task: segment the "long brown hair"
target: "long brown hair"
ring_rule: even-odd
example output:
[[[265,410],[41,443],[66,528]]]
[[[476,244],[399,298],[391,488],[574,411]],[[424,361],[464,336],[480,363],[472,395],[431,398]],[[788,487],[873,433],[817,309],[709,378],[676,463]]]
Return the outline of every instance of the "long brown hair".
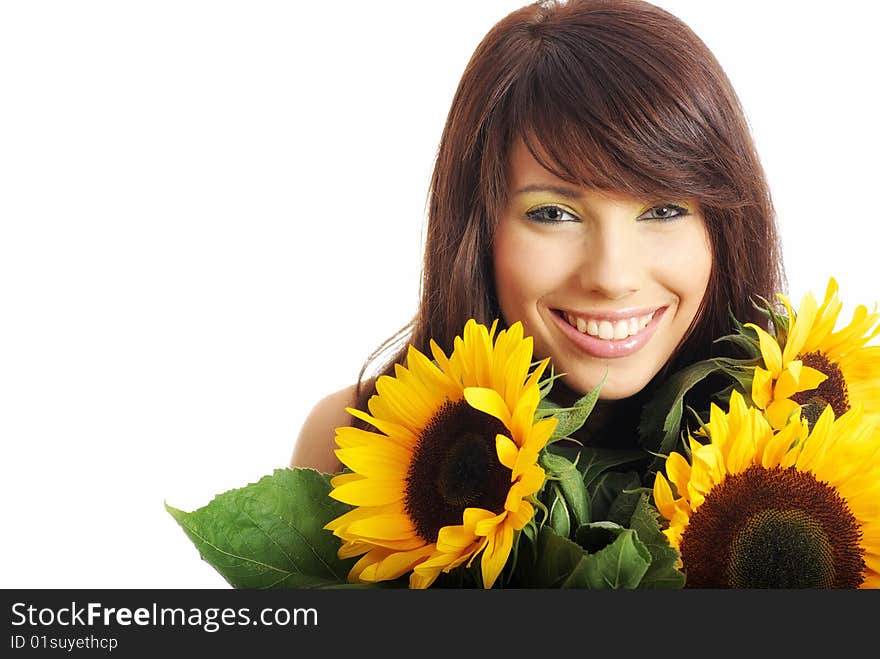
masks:
[[[713,264],[707,293],[693,326],[674,357],[676,364],[709,356],[713,339],[729,331],[728,308],[743,322],[762,322],[749,299],[756,294],[768,299],[783,291],[784,275],[771,195],[740,102],[720,64],[699,37],[677,17],[649,3],[636,0],[544,0],[512,12],[491,29],[476,48],[460,80],[441,138],[429,190],[428,219],[419,307],[412,322],[384,344],[363,366],[357,404],[364,410],[374,379],[362,381],[369,364],[381,363],[375,375],[392,372],[393,364],[404,360],[407,342],[427,354],[431,337],[447,351],[470,317],[487,325],[500,316],[493,285],[492,244],[494,225],[507,203],[506,176],[510,146],[521,136],[537,161],[560,178],[576,185],[621,191],[642,198],[692,197],[701,205],[711,242]]]

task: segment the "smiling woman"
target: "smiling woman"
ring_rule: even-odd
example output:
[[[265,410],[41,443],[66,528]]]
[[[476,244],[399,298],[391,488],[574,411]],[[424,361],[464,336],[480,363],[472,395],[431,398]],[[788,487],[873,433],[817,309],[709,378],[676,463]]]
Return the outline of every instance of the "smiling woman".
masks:
[[[877,301],[876,155],[880,150],[874,80],[880,2],[767,2],[763,0],[658,0],[638,19],[611,25],[616,12],[634,4],[550,3],[524,8],[529,0],[336,2],[128,2],[0,2],[0,87],[3,91],[0,149],[0,420],[2,497],[8,538],[0,547],[0,584],[14,588],[225,587],[229,584],[199,557],[161,502],[187,511],[289,462],[337,471],[335,428],[362,423],[344,408],[367,409],[376,373],[389,373],[410,339],[424,351],[435,338],[449,355],[467,319],[499,320],[499,333],[520,318],[535,341],[535,359],[549,356],[567,372],[550,393],[561,404],[583,392],[609,369],[600,400],[579,438],[593,446],[625,446],[643,399],[677,364],[695,359],[726,326],[719,309],[769,278],[749,270],[757,257],[773,262],[767,235],[730,217],[764,202],[745,196],[764,186],[755,169],[728,164],[747,155],[724,127],[741,128],[744,114],[772,192],[793,308],[812,289],[826,313],[803,311],[797,326],[809,327],[806,360],[792,348],[766,346],[757,401],[775,418],[802,402],[868,399],[880,415],[868,342],[847,308]],[[707,293],[694,313],[705,247],[662,248],[664,241],[698,240],[700,219],[711,249]],[[412,318],[413,323],[367,363],[358,391],[359,370],[371,351]],[[808,373],[831,371],[816,392],[802,390]],[[694,277],[682,283],[669,275],[675,263]],[[849,337],[842,342],[827,322],[832,314]],[[838,280],[826,304],[822,293],[831,274]],[[535,179],[513,181],[527,163]]]
[[[384,346],[402,339],[427,355],[431,339],[447,350],[469,318],[488,326],[497,319],[507,326],[519,321],[534,341],[536,357],[549,358],[563,379],[554,389],[554,399],[566,406],[601,383],[598,408],[576,438],[587,443],[625,448],[635,440],[640,407],[671,370],[709,356],[714,339],[731,332],[730,312],[742,322],[762,322],[750,296],[771,297],[783,288],[784,277],[775,217],[766,178],[740,103],[722,67],[700,38],[674,14],[642,0],[549,0],[520,7],[495,24],[475,50],[458,85],[441,138],[431,182],[420,304],[412,324]],[[334,471],[342,467],[334,458],[334,428],[351,422],[344,406],[366,409],[376,378],[366,378],[322,401],[306,419],[290,464]],[[406,346],[373,370],[389,376],[406,355]]]

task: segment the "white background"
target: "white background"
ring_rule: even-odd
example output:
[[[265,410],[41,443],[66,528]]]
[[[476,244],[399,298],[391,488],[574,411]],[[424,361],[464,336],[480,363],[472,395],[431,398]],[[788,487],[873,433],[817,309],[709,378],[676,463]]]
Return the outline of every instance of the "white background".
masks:
[[[490,27],[522,1],[380,2],[42,2],[35,0],[0,4],[0,426],[3,538],[0,542],[0,587],[224,588],[229,586],[199,555],[162,504],[190,510],[287,464],[297,432],[314,401],[353,381],[366,354],[409,319],[416,305],[425,201],[434,154],[456,84],[475,47]],[[740,95],[767,171],[780,220],[792,296],[823,289],[829,275],[838,277],[846,306],[877,301],[878,171],[876,5],[865,1],[799,2],[668,0],[659,4],[685,20],[716,54]]]

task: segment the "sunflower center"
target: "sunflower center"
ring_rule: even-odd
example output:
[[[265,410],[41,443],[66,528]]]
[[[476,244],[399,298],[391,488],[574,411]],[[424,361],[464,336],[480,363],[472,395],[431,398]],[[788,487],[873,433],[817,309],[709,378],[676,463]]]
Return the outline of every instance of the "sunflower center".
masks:
[[[829,360],[824,354],[819,351],[815,351],[798,356],[802,363],[825,374],[827,378],[815,389],[796,393],[791,398],[802,407],[802,414],[808,421],[811,428],[827,405],[831,405],[836,417],[840,416],[850,409],[847,386],[842,372],[838,365]]]
[[[708,493],[702,505],[693,513],[683,534],[680,549],[688,587],[726,588],[856,588],[864,581],[866,567],[859,523],[835,488],[794,467],[766,469],[760,466],[753,466],[738,474],[729,475]]]
[[[495,435],[509,433],[499,419],[472,408],[465,400],[454,402],[445,402],[420,434],[406,478],[405,507],[420,537],[427,542],[435,542],[440,528],[451,525],[461,525],[464,508],[477,507],[496,513],[501,512],[510,487],[511,471],[498,461],[495,445]]]
[[[834,569],[830,542],[823,530],[810,516],[799,510],[762,510],[748,520],[733,538],[727,567],[730,586],[734,588],[828,588],[833,585]]]

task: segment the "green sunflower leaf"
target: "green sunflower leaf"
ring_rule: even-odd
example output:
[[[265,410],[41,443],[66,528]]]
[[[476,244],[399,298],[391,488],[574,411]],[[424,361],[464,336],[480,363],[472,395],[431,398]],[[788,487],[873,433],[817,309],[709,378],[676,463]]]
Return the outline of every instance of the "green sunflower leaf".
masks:
[[[591,489],[595,480],[604,472],[621,466],[644,460],[650,456],[646,451],[640,450],[611,449],[586,446],[567,445],[563,443],[557,443],[548,447],[546,452],[558,455],[575,464],[582,477],[585,488]]]
[[[599,542],[603,547],[592,554],[579,544],[554,532],[549,526],[542,527],[539,532],[537,544],[530,550],[536,552],[530,561],[520,561],[515,585],[528,588],[637,588],[651,562],[651,554],[634,531],[609,522],[600,522],[581,527],[578,531],[578,537],[590,543]]]
[[[633,529],[615,528],[613,524],[601,523],[602,530],[617,535],[612,542],[597,552],[585,554],[582,560],[562,584],[563,588],[617,589],[633,589],[638,588],[652,561],[650,552]],[[578,538],[582,536],[591,529],[578,529]]]
[[[537,409],[540,416],[547,416],[540,413],[544,411],[560,409],[561,407],[548,398],[553,385],[556,380],[564,376],[564,373],[556,373],[552,363],[549,366],[550,371],[549,375],[545,376],[538,384],[539,388],[540,400]],[[530,364],[530,371],[541,362],[539,361]]]
[[[571,518],[564,498],[558,487],[554,484],[550,489],[551,498],[549,512],[549,524],[557,534],[563,537],[569,537],[571,530]]]
[[[549,478],[553,479],[559,494],[564,500],[570,519],[570,526],[575,528],[590,521],[590,501],[589,496],[584,485],[583,476],[574,463],[562,456],[545,451],[541,456],[541,464],[546,470]]]
[[[528,561],[520,559],[517,566],[516,584],[520,587],[531,588],[559,588],[584,559],[587,553],[578,544],[558,534],[546,525],[540,528],[536,543],[528,548],[531,554]]]
[[[539,406],[540,416],[555,416],[557,420],[557,425],[549,441],[552,442],[564,438],[569,437],[583,426],[598,400],[600,389],[604,384],[606,376],[589,392],[575,402],[571,407],[563,408],[548,401],[545,409]]]
[[[653,398],[643,408],[638,430],[640,440],[643,446],[654,452],[666,456],[674,450],[683,428],[682,420],[685,396],[693,387],[711,375],[721,373],[730,376],[726,370],[735,365],[738,361],[726,358],[710,358],[687,366],[673,374],[665,381],[663,386]],[[656,458],[651,470],[655,472],[662,462],[662,458]]]
[[[331,476],[312,469],[298,468],[293,469],[277,469],[257,482],[219,494],[207,505],[191,512],[184,512],[166,504],[166,508],[197,548],[201,557],[213,567],[235,588],[307,588],[348,586],[347,575],[355,559],[340,560],[336,554],[341,541],[322,527],[352,508],[329,497]]]
[[[752,338],[744,333],[737,333],[719,337],[712,342],[718,344],[726,342],[733,344],[743,353],[748,356],[745,358],[757,364],[761,361],[761,354],[757,338]],[[747,331],[755,332],[754,331],[747,327]]]
[[[670,545],[662,532],[658,521],[659,513],[649,502],[647,494],[643,494],[640,498],[630,520],[629,526],[637,533],[639,538],[645,545],[652,557],[651,563],[639,584],[639,588],[668,589],[674,589],[683,588],[685,581],[685,575],[675,567],[679,557],[679,552]]]
[[[641,479],[636,471],[610,471],[602,474],[594,483],[590,492],[592,504],[592,519],[611,521],[622,526],[628,526],[640,496]]]

